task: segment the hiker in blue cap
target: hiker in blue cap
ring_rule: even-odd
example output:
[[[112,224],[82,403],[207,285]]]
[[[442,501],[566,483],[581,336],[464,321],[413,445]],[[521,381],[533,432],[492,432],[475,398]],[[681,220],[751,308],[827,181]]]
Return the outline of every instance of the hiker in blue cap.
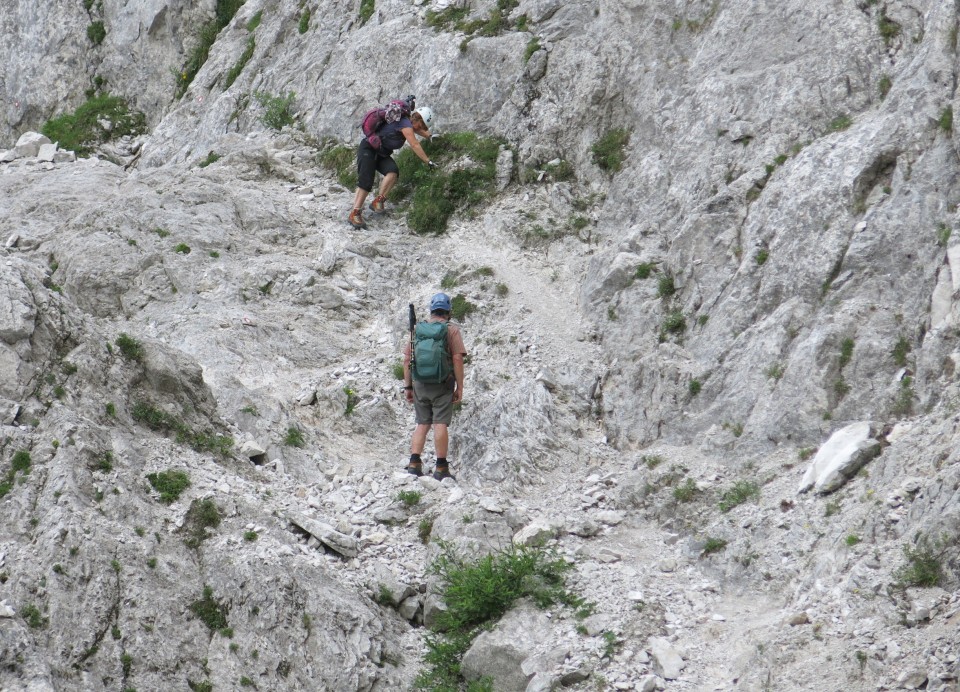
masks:
[[[415,325],[411,341],[406,345],[404,356],[404,387],[407,401],[413,403],[415,409],[416,425],[411,444],[411,454],[407,468],[408,472],[417,476],[424,475],[421,457],[429,430],[433,427],[436,462],[433,477],[438,480],[453,477],[449,470],[448,454],[448,427],[451,421],[454,405],[462,401],[464,384],[464,358],[467,354],[459,327],[450,321],[452,307],[450,297],[443,293],[436,293],[430,301],[430,318]]]

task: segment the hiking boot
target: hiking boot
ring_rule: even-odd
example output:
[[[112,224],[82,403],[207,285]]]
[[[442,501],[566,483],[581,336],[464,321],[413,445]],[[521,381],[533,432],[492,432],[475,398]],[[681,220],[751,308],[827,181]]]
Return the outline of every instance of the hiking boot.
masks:
[[[455,477],[449,472],[449,468],[446,466],[437,466],[434,471],[433,478],[439,481],[448,478],[455,480]]]
[[[411,474],[419,477],[423,475],[422,464],[409,464],[406,468],[407,472]]]
[[[385,211],[385,199],[386,199],[383,195],[379,195],[374,198],[369,207],[373,212],[377,213],[381,213]]]
[[[353,209],[350,214],[348,219],[348,223],[357,229],[363,229],[367,228],[367,226],[363,219],[362,214],[362,209]]]

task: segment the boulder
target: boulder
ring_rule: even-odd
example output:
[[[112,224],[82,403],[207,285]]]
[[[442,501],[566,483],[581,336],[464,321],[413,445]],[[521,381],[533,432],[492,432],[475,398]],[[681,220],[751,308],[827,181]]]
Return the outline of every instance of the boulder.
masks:
[[[51,140],[42,134],[34,132],[26,132],[20,136],[14,149],[19,157],[37,157],[42,146],[51,144]]]
[[[525,603],[506,614],[494,628],[479,635],[464,655],[461,666],[461,673],[468,682],[487,676],[493,679],[492,687],[499,692],[525,692],[533,675],[526,674],[523,669],[524,661],[530,657],[533,643],[546,639],[550,631],[550,624],[546,616],[531,604]]]
[[[677,679],[686,664],[682,657],[665,638],[651,637],[648,643],[648,650],[652,660],[654,671],[661,677],[668,680]]]
[[[318,541],[335,552],[347,558],[354,558],[358,553],[358,543],[356,539],[338,531],[326,523],[296,513],[292,513],[287,516],[288,521],[315,537]]]
[[[826,494],[839,488],[863,466],[880,453],[882,447],[881,442],[873,437],[875,433],[870,422],[856,422],[836,431],[819,450],[812,461],[798,488],[798,492],[803,493],[813,488],[816,493]]]

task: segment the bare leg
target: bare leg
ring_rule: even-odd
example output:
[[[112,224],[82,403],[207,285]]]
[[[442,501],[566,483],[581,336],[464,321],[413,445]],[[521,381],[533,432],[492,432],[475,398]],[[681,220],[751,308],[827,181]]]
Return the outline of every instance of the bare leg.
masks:
[[[379,191],[379,195],[385,198],[389,195],[389,193],[399,177],[394,171],[384,176],[380,184]]]
[[[422,454],[430,426],[427,424],[418,424],[415,429],[411,444],[411,454]]]
[[[357,188],[355,195],[355,199],[353,207],[355,209],[362,209],[365,200],[369,192],[360,188]]]
[[[434,441],[436,456],[440,458],[446,458],[448,449],[448,426],[445,424],[434,424]]]

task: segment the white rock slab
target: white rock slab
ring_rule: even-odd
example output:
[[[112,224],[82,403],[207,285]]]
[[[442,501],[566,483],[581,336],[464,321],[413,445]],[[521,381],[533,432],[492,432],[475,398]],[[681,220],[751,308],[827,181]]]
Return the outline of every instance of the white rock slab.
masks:
[[[648,643],[648,649],[653,661],[653,670],[661,677],[668,680],[677,679],[686,664],[681,656],[665,638],[651,637]]]
[[[18,157],[36,157],[40,151],[40,147],[45,144],[51,144],[51,140],[42,134],[34,132],[25,132],[18,140],[15,149]]]
[[[817,493],[828,493],[840,487],[865,464],[880,452],[880,443],[872,437],[872,428],[870,422],[862,421],[847,426],[834,433],[818,451],[799,485],[798,492],[803,493],[813,488]]]

